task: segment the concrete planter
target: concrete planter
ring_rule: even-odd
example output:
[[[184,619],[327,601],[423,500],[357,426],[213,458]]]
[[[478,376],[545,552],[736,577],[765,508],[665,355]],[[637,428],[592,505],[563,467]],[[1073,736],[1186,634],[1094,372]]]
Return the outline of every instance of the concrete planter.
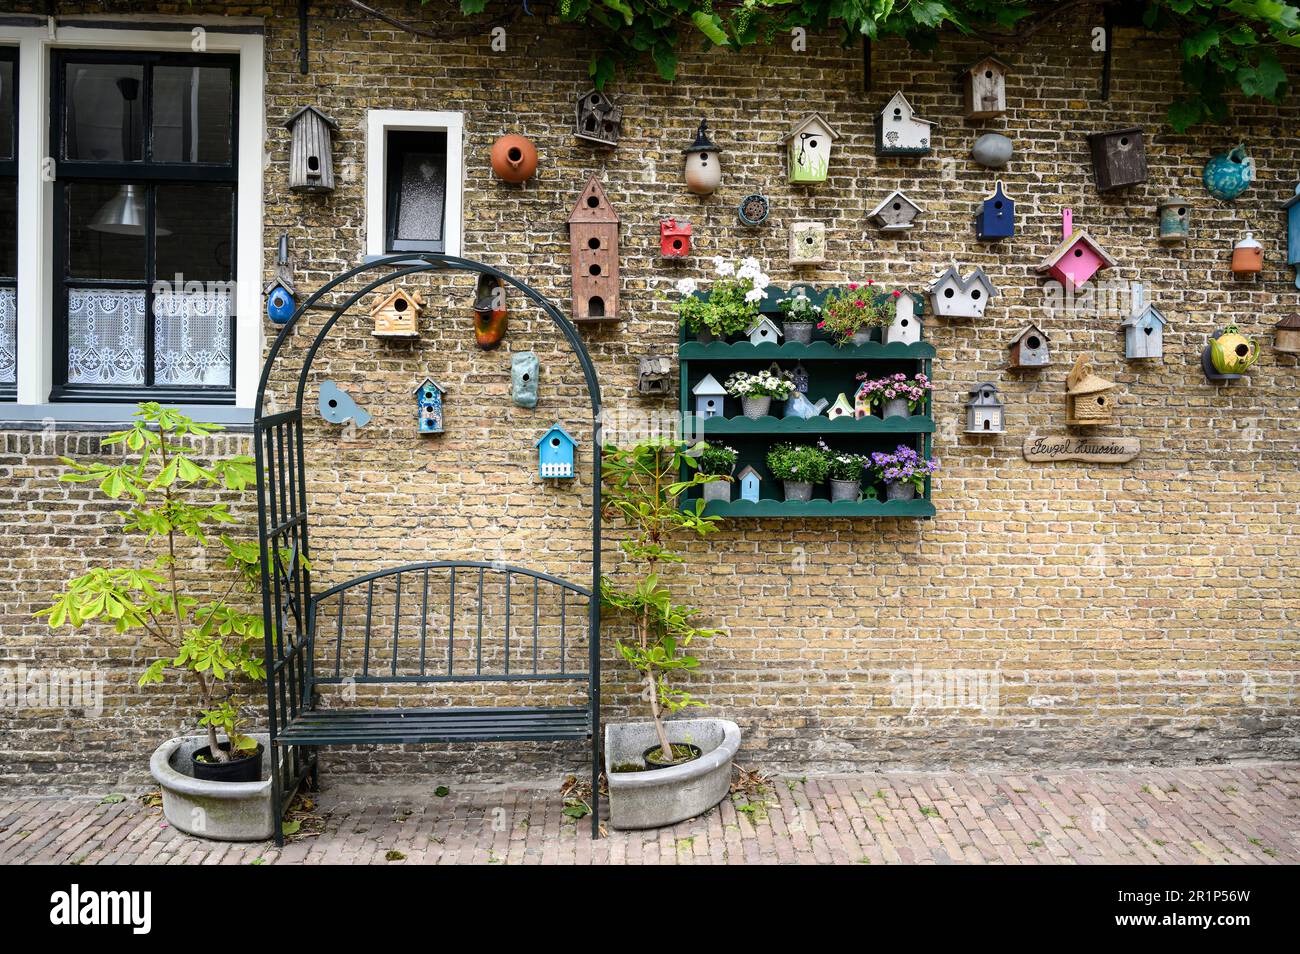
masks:
[[[234,783],[196,780],[192,774],[192,753],[208,744],[207,736],[174,737],[158,747],[151,758],[150,770],[162,791],[164,816],[171,825],[186,833],[216,841],[257,841],[271,838],[274,830],[275,807],[272,800],[271,763],[269,735],[253,732],[252,736],[263,745],[261,781]]]
[[[741,731],[733,721],[716,719],[671,720],[665,724],[669,740],[674,743],[687,743],[699,747],[703,753],[701,757],[685,764],[642,772],[614,772],[613,766],[633,763],[644,766],[643,753],[658,742],[653,722],[606,725],[604,755],[610,807],[610,825],[617,829],[643,829],[661,827],[694,817],[717,805],[727,794],[730,786],[732,762],[740,744]]]

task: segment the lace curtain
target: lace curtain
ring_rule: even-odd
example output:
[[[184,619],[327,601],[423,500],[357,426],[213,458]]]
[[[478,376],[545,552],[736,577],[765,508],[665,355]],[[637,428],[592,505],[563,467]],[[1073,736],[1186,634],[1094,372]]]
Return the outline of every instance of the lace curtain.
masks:
[[[145,312],[146,296],[144,290],[70,289],[68,295],[68,382],[75,384],[143,385],[145,380]]]
[[[11,287],[0,288],[0,384],[16,384],[16,289]]]
[[[155,382],[162,385],[231,386],[230,296],[224,292],[214,291],[209,293],[159,295],[154,300],[155,326]]]

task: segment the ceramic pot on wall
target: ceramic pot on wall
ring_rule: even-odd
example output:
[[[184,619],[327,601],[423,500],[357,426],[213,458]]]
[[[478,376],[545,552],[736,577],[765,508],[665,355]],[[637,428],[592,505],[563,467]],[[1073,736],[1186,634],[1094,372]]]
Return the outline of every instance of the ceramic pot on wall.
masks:
[[[491,163],[494,173],[503,181],[516,184],[523,183],[533,176],[538,164],[538,155],[535,145],[526,137],[516,134],[509,134],[499,138],[494,144],[491,151]]]
[[[687,187],[692,193],[700,195],[710,195],[716,191],[721,181],[721,166],[718,146],[708,137],[706,121],[701,120],[694,142],[684,150],[685,162],[684,174]]]
[[[1229,151],[1216,156],[1207,162],[1203,175],[1203,182],[1208,192],[1216,198],[1227,201],[1233,200],[1245,192],[1255,178],[1255,161],[1247,155],[1244,143]]]

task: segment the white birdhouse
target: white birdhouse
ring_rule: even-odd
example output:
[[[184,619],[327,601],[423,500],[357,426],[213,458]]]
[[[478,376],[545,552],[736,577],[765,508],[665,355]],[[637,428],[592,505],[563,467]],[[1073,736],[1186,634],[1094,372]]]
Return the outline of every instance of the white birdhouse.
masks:
[[[888,195],[868,216],[883,231],[902,231],[910,229],[915,221],[925,213],[920,203],[910,198],[905,193],[896,190]]]
[[[696,415],[703,419],[723,416],[724,403],[726,390],[712,375],[709,374],[691,389],[696,401]]]
[[[932,130],[936,123],[916,117],[914,110],[900,91],[894,95],[876,117],[875,122],[876,154],[882,156],[898,155],[905,156],[929,154],[932,148]]]
[[[845,392],[840,392],[836,400],[827,412],[827,418],[834,420],[844,417],[854,418],[855,414],[855,410],[853,405]]]
[[[778,326],[768,318],[760,316],[745,332],[751,344],[758,345],[769,343],[777,343],[782,336],[782,332]]]
[[[986,118],[1000,115],[1006,112],[1006,98],[1005,81],[1010,69],[1005,63],[993,56],[986,56],[966,69],[963,76],[965,114],[966,118]]]
[[[947,317],[975,318],[982,317],[989,300],[997,294],[996,288],[981,269],[977,267],[963,279],[954,263],[940,275],[928,290],[933,310],[936,315]]]
[[[799,121],[783,139],[787,151],[788,173],[788,182],[792,184],[811,184],[825,181],[828,173],[833,141],[839,137],[835,130],[817,113],[811,113]]]
[[[1120,324],[1125,334],[1125,358],[1131,360],[1161,358],[1163,354],[1163,330],[1168,321],[1152,303],[1146,301],[1143,286],[1136,284],[1133,287],[1133,313]]]
[[[826,228],[822,222],[796,221],[790,226],[790,265],[797,266],[820,264],[826,262]]]
[[[970,389],[967,404],[967,421],[966,432],[973,434],[1000,433],[1004,432],[1004,409],[996,384],[989,382],[983,382]]]
[[[923,328],[922,316],[923,300],[912,292],[903,291],[895,301],[895,310],[892,322],[883,329],[883,344],[895,343],[910,344],[920,341]]]

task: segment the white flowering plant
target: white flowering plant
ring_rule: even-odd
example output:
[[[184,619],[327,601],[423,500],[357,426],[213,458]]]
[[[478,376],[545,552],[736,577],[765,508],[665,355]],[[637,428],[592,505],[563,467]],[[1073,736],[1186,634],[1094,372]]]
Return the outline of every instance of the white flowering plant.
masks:
[[[681,298],[676,307],[680,320],[691,332],[698,332],[705,329],[722,338],[744,332],[759,315],[759,303],[766,298],[770,279],[756,258],[746,258],[737,264],[719,256],[714,259],[715,278],[706,290],[694,278],[684,278],[676,283],[675,289]]]
[[[815,305],[801,288],[795,295],[784,299],[778,303],[785,322],[802,323],[813,323],[821,320],[822,309],[820,305]]]
[[[779,400],[786,400],[794,393],[794,385],[791,379],[783,373],[778,374],[768,370],[764,370],[753,374],[746,372],[735,372],[725,380],[724,389],[732,398],[761,397],[769,397]]]

